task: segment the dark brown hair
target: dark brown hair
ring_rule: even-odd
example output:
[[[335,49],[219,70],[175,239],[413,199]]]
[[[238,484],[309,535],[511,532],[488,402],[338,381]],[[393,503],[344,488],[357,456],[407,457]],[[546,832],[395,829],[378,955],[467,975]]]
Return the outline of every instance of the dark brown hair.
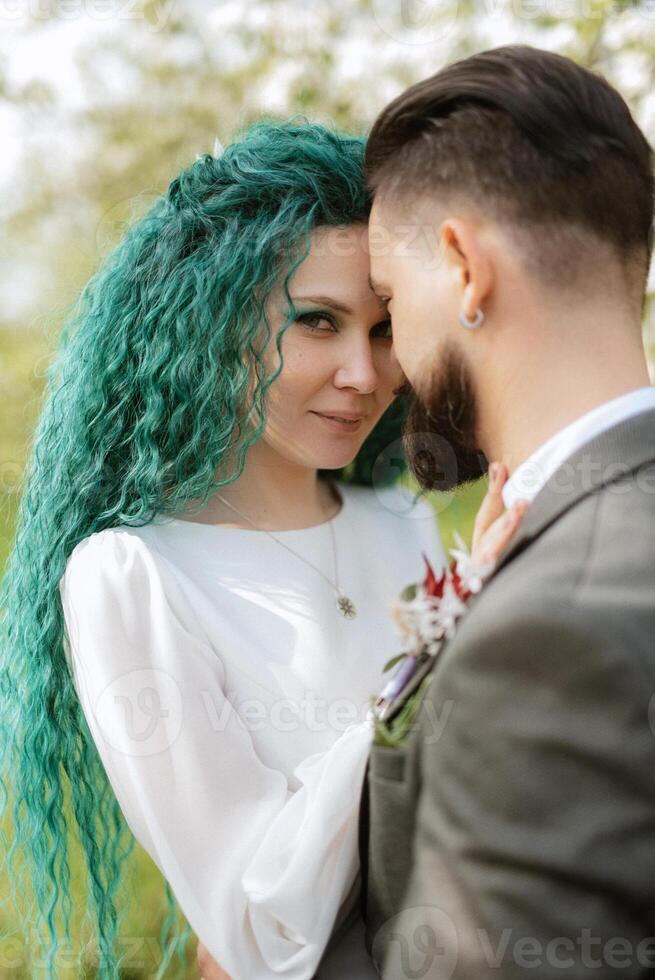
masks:
[[[405,203],[420,196],[453,195],[469,200],[496,219],[509,222],[521,233],[527,231],[530,238],[526,258],[543,280],[553,283],[571,275],[587,232],[612,245],[626,267],[637,268],[639,287],[643,293],[653,246],[654,179],[652,150],[622,97],[602,76],[560,55],[527,46],[511,45],[485,51],[454,63],[409,88],[387,106],[375,122],[368,141],[365,160],[370,191]]]

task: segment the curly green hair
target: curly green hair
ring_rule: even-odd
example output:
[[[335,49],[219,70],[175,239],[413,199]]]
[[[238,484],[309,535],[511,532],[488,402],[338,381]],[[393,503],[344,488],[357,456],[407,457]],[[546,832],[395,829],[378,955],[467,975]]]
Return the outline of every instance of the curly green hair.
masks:
[[[145,215],[130,227],[70,308],[52,364],[22,488],[16,532],[0,592],[0,783],[3,847],[14,901],[19,893],[31,897],[33,920],[47,935],[46,975],[53,978],[61,938],[69,940],[72,907],[68,833],[77,835],[84,859],[88,899],[83,916],[97,938],[98,978],[121,977],[117,943],[122,914],[119,888],[134,841],[113,794],[81,709],[65,659],[63,617],[58,586],[71,551],[84,537],[109,527],[149,523],[157,513],[177,513],[198,499],[201,507],[218,488],[239,478],[249,447],[261,437],[266,423],[266,391],[282,369],[281,339],[296,315],[287,288],[292,274],[308,253],[312,229],[367,221],[370,205],[363,174],[364,140],[297,118],[282,123],[263,120],[249,127],[217,159],[206,153],[178,175]],[[344,481],[372,485],[373,463],[384,447],[400,437],[407,407],[403,393],[390,406],[347,468],[328,472]],[[289,315],[277,336],[279,368],[268,378],[260,355],[272,334],[265,310],[266,300],[283,274]],[[183,969],[189,926],[180,934],[178,905],[166,882],[167,911],[161,937],[165,953],[156,977],[164,976],[176,951]],[[11,847],[5,833],[11,821]]]

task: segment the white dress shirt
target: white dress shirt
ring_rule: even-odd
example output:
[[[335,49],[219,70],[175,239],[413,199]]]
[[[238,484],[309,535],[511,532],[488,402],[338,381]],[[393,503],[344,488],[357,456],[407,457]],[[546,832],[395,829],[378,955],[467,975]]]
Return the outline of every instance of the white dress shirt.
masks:
[[[161,517],[144,527],[114,527],[91,534],[73,549],[59,584],[66,629],[65,648],[80,703],[115,795],[134,835],[168,881],[193,931],[234,980],[311,980],[337,917],[358,877],[358,805],[373,731],[367,716],[371,700],[386,683],[383,666],[400,648],[388,607],[406,585],[424,578],[423,550],[443,569],[446,559],[432,508],[420,500],[411,512],[395,508],[383,491],[337,483],[344,504],[332,521],[304,529],[274,532],[278,538],[334,579],[331,522],[336,536],[339,584],[356,605],[357,617],[345,620],[335,607],[335,593],[322,576],[263,532]],[[348,970],[320,966],[320,979],[360,980],[378,975],[364,947],[362,919],[348,937]]]
[[[505,505],[508,509],[517,501],[523,499],[531,502],[559,467],[576,451],[604,431],[635,415],[655,408],[655,387],[648,386],[627,393],[600,405],[575,420],[544,443],[516,469],[503,487],[502,494]]]

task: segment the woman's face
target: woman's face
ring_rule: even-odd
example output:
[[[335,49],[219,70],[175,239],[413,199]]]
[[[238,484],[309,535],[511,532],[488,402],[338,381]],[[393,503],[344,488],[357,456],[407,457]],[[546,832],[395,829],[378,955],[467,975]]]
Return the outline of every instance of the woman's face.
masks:
[[[349,464],[394,397],[394,390],[404,382],[405,376],[392,354],[391,324],[385,306],[370,288],[367,225],[359,224],[343,228],[317,228],[313,233],[310,253],[291,278],[288,288],[299,316],[286,330],[282,342],[283,368],[267,394],[267,424],[263,439],[280,454],[291,461],[313,468],[337,469]],[[288,311],[281,282],[269,299],[267,310],[273,333],[264,356],[269,373],[280,364],[275,345],[276,334],[285,321]],[[358,417],[354,424],[340,424],[326,420],[324,415]]]

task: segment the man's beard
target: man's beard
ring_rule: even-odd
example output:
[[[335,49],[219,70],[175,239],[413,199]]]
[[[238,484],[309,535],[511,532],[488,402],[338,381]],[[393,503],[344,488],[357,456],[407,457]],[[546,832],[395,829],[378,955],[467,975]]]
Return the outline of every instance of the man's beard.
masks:
[[[435,363],[427,378],[414,387],[407,381],[399,390],[398,394],[411,396],[402,435],[404,452],[410,469],[421,487],[426,490],[449,491],[478,479],[488,471],[488,461],[477,445],[476,433],[477,421],[477,406],[473,381],[468,368],[455,345],[450,343],[435,357]]]

